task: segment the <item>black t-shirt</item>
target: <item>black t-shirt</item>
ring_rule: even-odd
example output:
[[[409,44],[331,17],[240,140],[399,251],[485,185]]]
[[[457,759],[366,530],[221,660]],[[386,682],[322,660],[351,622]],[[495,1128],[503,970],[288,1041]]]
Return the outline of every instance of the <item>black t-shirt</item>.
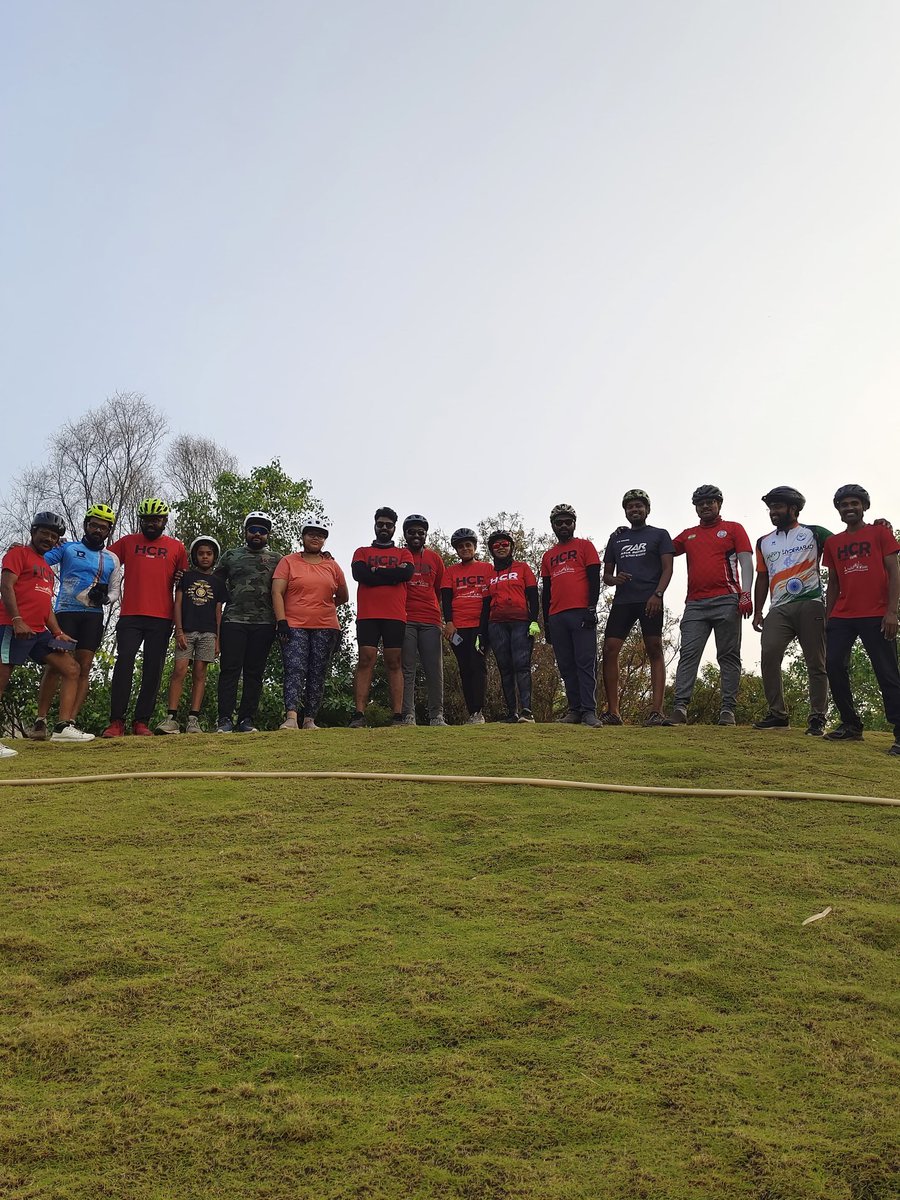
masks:
[[[228,594],[224,581],[210,572],[205,572],[195,569],[189,569],[184,573],[177,586],[176,590],[182,593],[182,628],[184,632],[216,632],[216,604],[227,602]]]
[[[604,564],[615,564],[618,571],[630,574],[632,578],[629,582],[617,587],[613,603],[635,603],[647,601],[657,589],[662,570],[661,554],[674,554],[674,546],[667,530],[646,525],[641,529],[622,528],[610,537],[604,555]]]

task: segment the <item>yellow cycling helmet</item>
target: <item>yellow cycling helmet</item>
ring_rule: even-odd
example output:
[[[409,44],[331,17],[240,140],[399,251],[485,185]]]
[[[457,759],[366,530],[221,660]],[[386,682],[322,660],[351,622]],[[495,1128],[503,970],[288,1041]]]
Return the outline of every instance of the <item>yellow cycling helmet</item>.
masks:
[[[116,515],[112,508],[108,505],[100,503],[96,503],[89,506],[84,518],[85,522],[93,518],[107,522],[112,526],[115,525]]]
[[[156,498],[147,498],[142,500],[138,507],[137,513],[139,517],[169,516],[169,506],[163,500]]]

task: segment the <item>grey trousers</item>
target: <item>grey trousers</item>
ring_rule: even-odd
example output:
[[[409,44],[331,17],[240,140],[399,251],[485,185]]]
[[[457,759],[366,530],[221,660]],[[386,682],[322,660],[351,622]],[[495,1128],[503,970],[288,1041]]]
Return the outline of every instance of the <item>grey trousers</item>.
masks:
[[[770,715],[787,718],[783,692],[782,665],[785,652],[793,639],[797,637],[806,664],[809,682],[810,715],[825,717],[828,706],[828,681],[826,671],[825,609],[823,601],[816,599],[783,604],[770,609],[763,622],[761,641],[761,674]]]
[[[675,703],[677,707],[687,708],[695,685],[701,658],[711,632],[715,638],[717,659],[720,671],[721,709],[734,712],[741,673],[740,649],[742,629],[738,606],[738,595],[686,602],[681,622],[681,646],[674,687]]]
[[[563,611],[549,617],[549,621],[553,648],[558,668],[563,681],[569,710],[578,713],[596,713],[597,635],[597,626],[583,628],[586,610],[581,608]]]
[[[402,665],[404,684],[402,712],[404,716],[415,714],[415,687],[417,659],[421,661],[426,681],[429,719],[443,716],[443,655],[441,626],[407,622],[402,650]]]

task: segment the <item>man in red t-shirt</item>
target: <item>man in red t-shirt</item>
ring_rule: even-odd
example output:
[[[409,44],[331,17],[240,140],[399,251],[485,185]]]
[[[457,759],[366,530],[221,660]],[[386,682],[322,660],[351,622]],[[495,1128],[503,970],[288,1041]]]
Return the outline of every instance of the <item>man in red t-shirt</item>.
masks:
[[[888,754],[900,757],[900,673],[897,656],[898,608],[900,601],[900,565],[897,557],[900,547],[889,526],[865,523],[864,515],[871,505],[868,492],[856,483],[838,488],[833,502],[847,530],[826,539],[822,559],[829,572],[826,599],[826,668],[833,699],[841,719],[839,726],[824,736],[829,740],[854,741],[863,739],[862,722],[854,702],[849,675],[849,662],[854,643],[859,637],[872,665],[883,700],[885,716],[893,726],[895,740]]]
[[[537,580],[530,566],[523,561],[513,559],[513,535],[505,530],[496,530],[488,537],[488,548],[492,555],[494,570],[488,582],[488,589],[483,605],[479,636],[479,647],[493,650],[501,678],[501,685],[508,710],[506,723],[533,723],[531,677],[531,661],[534,638],[539,635]]]
[[[702,654],[712,632],[715,636],[717,660],[720,668],[721,709],[718,724],[734,726],[736,702],[741,670],[741,621],[752,614],[751,588],[753,572],[752,546],[744,527],[736,522],[725,521],[719,516],[724,496],[716,485],[700,485],[691,496],[700,524],[682,531],[673,541],[675,556],[686,554],[688,570],[687,598],[681,624],[681,647],[674,685],[675,701],[672,719],[675,724],[685,724]]]
[[[357,635],[359,655],[354,684],[355,710],[350,722],[350,728],[365,728],[365,715],[379,643],[383,646],[384,663],[387,672],[392,712],[392,725],[402,725],[403,682],[402,653],[405,631],[407,603],[407,585],[414,572],[413,558],[407,547],[397,548],[393,541],[398,514],[390,507],[380,507],[375,514],[375,539],[370,545],[359,547],[354,553],[351,565],[352,576],[358,582],[357,605]]]
[[[444,571],[443,558],[436,552],[424,545],[429,527],[427,518],[413,513],[402,522],[404,539],[413,559],[414,571],[407,585],[406,625],[402,650],[402,665],[404,681],[403,710],[404,725],[415,725],[415,685],[417,660],[421,662],[426,681],[430,726],[443,726],[447,724],[443,715],[443,653],[441,627],[440,593]]]
[[[61,630],[53,609],[54,573],[43,557],[59,542],[65,531],[64,521],[56,513],[40,512],[32,519],[30,543],[13,545],[3,557],[0,575],[0,698],[4,694],[14,668],[30,661],[49,665],[61,678],[59,710],[59,722],[50,740],[75,743],[93,740],[93,736],[75,728],[73,717],[76,704],[80,668],[73,655],[62,649],[63,644],[75,649],[76,641]],[[13,757],[18,752],[0,743],[0,758]]]
[[[174,620],[174,587],[176,580],[189,566],[186,548],[181,541],[164,535],[170,509],[164,501],[148,497],[138,506],[139,532],[123,536],[108,548],[120,561],[124,574],[120,614],[116,628],[116,660],[111,682],[110,723],[101,736],[108,738],[123,736],[132,689],[136,654],[143,645],[141,685],[134,710],[132,733],[141,736],[153,736],[150,727]]]
[[[476,646],[483,604],[494,569],[492,564],[476,561],[477,533],[469,527],[460,527],[451,535],[451,544],[459,557],[459,562],[444,569],[441,591],[441,601],[444,619],[444,635],[448,640],[458,664],[464,698],[469,714],[466,724],[481,725],[485,723],[483,712],[487,674],[487,656]]]
[[[545,638],[552,646],[565,688],[568,706],[563,722],[599,727],[601,722],[596,713],[597,623],[596,607],[599,599],[601,580],[601,567],[598,553],[591,540],[574,537],[577,515],[572,505],[558,504],[551,510],[550,521],[558,542],[543,555],[541,563],[542,597]]]

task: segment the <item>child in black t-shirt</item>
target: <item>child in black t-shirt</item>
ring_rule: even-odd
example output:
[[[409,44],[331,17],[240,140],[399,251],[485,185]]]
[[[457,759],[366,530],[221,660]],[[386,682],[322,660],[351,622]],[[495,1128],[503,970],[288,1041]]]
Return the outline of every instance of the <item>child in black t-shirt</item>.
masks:
[[[167,718],[155,728],[158,734],[179,734],[178,710],[188,666],[192,664],[191,706],[185,733],[202,733],[199,717],[205,690],[207,667],[219,655],[219,635],[223,605],[227,599],[227,591],[224,581],[212,573],[221,550],[219,544],[213,537],[200,536],[191,543],[189,554],[191,566],[176,584],[174,608],[176,646],[174,667],[169,688]]]

